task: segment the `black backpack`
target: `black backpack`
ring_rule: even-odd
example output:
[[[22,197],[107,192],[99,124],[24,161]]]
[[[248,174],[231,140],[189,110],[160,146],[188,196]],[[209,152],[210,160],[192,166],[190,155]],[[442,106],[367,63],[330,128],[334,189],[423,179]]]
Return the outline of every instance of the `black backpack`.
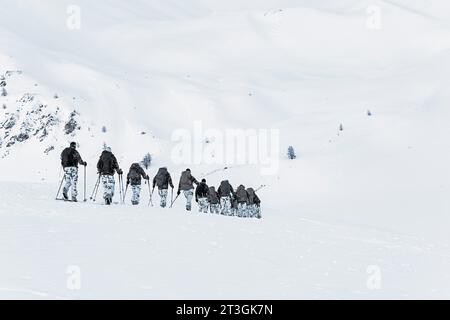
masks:
[[[166,185],[167,185],[168,181],[167,172],[168,174],[167,169],[163,168],[160,168],[158,171],[157,175],[155,177],[156,184],[158,187],[162,187]]]
[[[72,167],[77,165],[78,164],[78,160],[76,156],[77,155],[77,151],[75,149],[71,148],[67,148],[63,151],[61,159],[61,163],[63,167]]]
[[[209,190],[208,199],[211,204],[218,204],[220,201],[217,192],[216,193],[215,187],[210,187]]]
[[[98,168],[101,174],[114,174],[115,166],[115,159],[114,155],[110,152],[106,151],[103,151],[100,157],[99,163],[98,164]]]
[[[128,176],[129,179],[132,185],[139,184],[140,184],[141,180],[141,172],[139,164],[133,164],[130,168],[130,170]]]
[[[221,196],[229,196],[231,193],[231,186],[227,180],[226,181],[222,181],[220,186],[220,190]]]
[[[246,187],[241,186],[237,189],[236,194],[236,195],[238,202],[247,202],[248,200],[248,194],[245,188]]]

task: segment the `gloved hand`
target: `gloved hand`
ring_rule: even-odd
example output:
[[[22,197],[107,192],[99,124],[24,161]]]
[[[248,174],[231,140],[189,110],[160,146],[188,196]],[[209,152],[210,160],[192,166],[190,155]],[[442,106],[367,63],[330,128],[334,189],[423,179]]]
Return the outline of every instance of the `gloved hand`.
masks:
[[[130,184],[130,180],[128,179],[126,184],[129,185]]]
[[[124,174],[123,173],[122,169],[118,168],[120,169],[117,169],[117,173],[120,175]]]
[[[197,198],[195,200],[198,204],[198,198]]]
[[[87,166],[87,162],[85,162],[87,161],[83,162],[82,166],[83,164],[83,166]]]
[[[179,189],[177,192],[178,197],[181,193],[181,191]]]

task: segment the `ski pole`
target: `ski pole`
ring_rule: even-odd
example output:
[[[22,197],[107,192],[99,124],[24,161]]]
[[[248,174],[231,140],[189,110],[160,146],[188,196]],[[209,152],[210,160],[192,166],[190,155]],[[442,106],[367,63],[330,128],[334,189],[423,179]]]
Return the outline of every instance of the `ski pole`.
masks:
[[[153,186],[153,188],[150,193],[150,183],[149,184],[149,188],[150,196],[149,203],[149,207],[151,204],[152,208],[154,205],[152,199],[152,198],[154,191],[155,188]]]
[[[266,185],[262,185],[256,189],[255,192],[259,191],[264,188],[266,187]]]
[[[122,201],[124,205],[125,203],[125,194],[124,189],[125,191],[124,185],[123,174],[121,178],[122,182],[120,183],[122,183],[122,187],[123,201]]]
[[[94,186],[94,188],[90,198],[90,200],[93,200],[94,194],[97,187],[97,184],[100,178],[100,174],[99,177],[96,182]]]
[[[171,191],[171,204],[173,201],[173,189],[174,189],[172,186]]]
[[[96,198],[100,182],[101,176],[101,175],[99,172],[98,178],[94,187],[92,194],[90,198],[90,200],[96,201]]]
[[[128,184],[127,182],[124,194],[124,198],[123,196],[124,200],[124,204],[125,202],[126,196],[128,188]]]
[[[87,185],[86,178],[86,166],[84,166],[84,202],[88,201],[87,200],[86,193],[86,183]]]
[[[179,197],[179,193],[174,200],[172,202],[170,208],[174,207],[173,206],[173,205],[178,198]]]
[[[123,175],[119,174],[119,190],[120,200],[123,205],[123,201],[122,186],[122,176]]]
[[[63,183],[65,178],[64,175],[63,177],[60,184],[57,194],[55,199],[58,199],[59,194]]]

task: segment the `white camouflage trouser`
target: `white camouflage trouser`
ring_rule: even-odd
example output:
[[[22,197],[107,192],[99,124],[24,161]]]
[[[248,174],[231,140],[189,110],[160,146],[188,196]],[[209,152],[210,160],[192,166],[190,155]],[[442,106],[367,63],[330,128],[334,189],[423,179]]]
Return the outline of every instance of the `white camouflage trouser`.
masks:
[[[187,201],[186,204],[186,210],[190,211],[192,207],[193,192],[193,190],[186,190],[188,191],[183,191],[184,195],[185,196]]]
[[[261,213],[260,206],[259,208],[256,204],[252,204],[247,207],[249,217],[252,218],[256,218],[261,219]]]
[[[131,185],[132,196],[131,200],[133,205],[135,205],[139,204],[140,201],[141,185]]]
[[[160,189],[159,188],[158,193],[160,197],[160,206],[163,208],[165,208],[167,204],[168,189]]]
[[[67,167],[65,168],[64,169],[64,176],[65,182],[63,190],[63,194],[67,195],[69,189],[71,190],[71,194],[72,198],[76,198],[77,196],[77,190],[78,172],[78,168],[76,167]]]
[[[221,203],[221,214],[224,215],[232,215],[231,206],[231,201],[230,197],[221,197],[220,201]]]
[[[210,204],[210,213],[220,214],[220,204]]]
[[[240,217],[248,217],[247,214],[247,204],[245,203],[238,203],[237,208],[237,216]]]
[[[199,211],[201,213],[208,213],[208,209],[209,203],[207,198],[200,198],[198,199]]]
[[[115,185],[115,180],[113,175],[102,175],[101,178],[104,190],[104,193],[103,198],[106,199],[104,200],[109,199],[111,202],[114,195]]]

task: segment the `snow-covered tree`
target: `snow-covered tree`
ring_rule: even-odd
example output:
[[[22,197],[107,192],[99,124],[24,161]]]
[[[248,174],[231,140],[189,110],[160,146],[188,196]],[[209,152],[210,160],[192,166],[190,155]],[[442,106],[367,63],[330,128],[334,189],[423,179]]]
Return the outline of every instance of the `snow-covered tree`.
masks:
[[[289,159],[293,160],[297,158],[295,151],[293,147],[294,146],[289,146],[287,154]]]
[[[142,161],[141,162],[142,166],[146,169],[148,169],[151,165],[152,161],[152,157],[150,153],[147,153],[144,157]]]

